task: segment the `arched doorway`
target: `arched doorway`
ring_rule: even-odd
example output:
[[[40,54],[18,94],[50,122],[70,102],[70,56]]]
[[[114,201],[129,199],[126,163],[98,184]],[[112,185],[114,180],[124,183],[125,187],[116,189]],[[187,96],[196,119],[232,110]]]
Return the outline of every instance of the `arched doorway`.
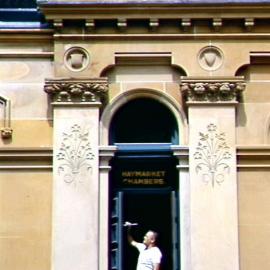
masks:
[[[110,264],[110,269],[125,270],[135,270],[138,254],[136,250],[127,243],[125,227],[123,225],[125,221],[137,222],[139,225],[132,232],[135,239],[141,241],[145,232],[151,229],[156,231],[160,234],[159,245],[163,254],[162,266],[163,270],[179,269],[179,248],[178,185],[178,175],[176,169],[177,162],[172,153],[170,146],[178,141],[178,133],[177,122],[174,116],[166,106],[156,100],[148,98],[136,98],[123,105],[115,114],[111,122],[109,133],[110,145],[117,145],[117,151],[111,163],[110,182],[110,233],[111,237],[110,246],[111,257]]]
[[[178,133],[177,124],[175,118],[168,108],[159,102],[149,98],[138,98],[128,102],[119,109],[114,116],[110,128],[110,144],[119,143],[167,143],[178,144]]]

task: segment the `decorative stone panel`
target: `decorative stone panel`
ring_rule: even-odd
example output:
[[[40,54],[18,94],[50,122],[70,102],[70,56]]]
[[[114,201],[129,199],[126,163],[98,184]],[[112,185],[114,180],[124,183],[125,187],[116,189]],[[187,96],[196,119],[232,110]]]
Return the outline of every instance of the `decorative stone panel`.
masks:
[[[10,100],[2,96],[0,96],[0,119],[2,123],[0,128],[1,136],[2,139],[11,139],[13,131],[13,130],[10,126],[11,119],[10,114]]]
[[[198,61],[201,67],[204,69],[209,71],[213,71],[219,69],[223,63],[223,53],[219,48],[212,46],[208,46],[201,49],[198,56]],[[213,25],[216,28],[221,26],[222,25],[219,26],[219,22],[222,22],[214,20]]]
[[[88,66],[90,62],[90,58],[89,53],[83,48],[77,47],[73,47],[69,49],[68,49],[65,54],[64,61],[67,68],[72,71],[78,72],[83,70]]]
[[[98,102],[100,101],[105,103],[108,90],[108,84],[106,78],[89,79],[69,79],[63,78],[61,79],[46,79],[45,84],[44,91],[49,94],[52,98],[54,102]]]
[[[209,86],[218,85],[214,96],[205,94],[203,99],[197,96],[196,87],[206,87],[200,85],[200,81],[186,83],[186,85],[191,92],[187,99],[189,124],[189,165],[190,231],[190,247],[191,265],[190,269],[203,270],[215,269],[224,270],[239,270],[238,215],[237,173],[236,162],[236,125],[235,118],[238,90],[236,90],[238,82],[232,81],[225,81],[218,82],[209,80]],[[223,84],[231,90],[233,95],[227,94],[225,101],[221,93]],[[207,84],[205,80],[201,84]],[[232,84],[231,88],[227,84]]]
[[[52,228],[52,265],[54,270],[81,270],[90,269],[95,270],[99,269],[98,265],[99,247],[98,243],[99,235],[99,152],[98,146],[99,142],[99,118],[100,102],[85,102],[81,103],[77,102],[57,102],[53,104],[53,169],[53,200],[52,207],[53,211]]]
[[[183,96],[186,101],[191,102],[195,101],[204,102],[220,102],[218,101],[232,102],[239,101],[241,94],[245,88],[245,84],[242,78],[240,79],[234,77],[232,78],[204,79],[200,78],[192,79],[183,79],[180,85],[181,91]]]
[[[218,127],[214,124],[210,123],[207,127],[207,133],[199,132],[199,140],[197,144],[196,151],[193,156],[193,157],[197,163],[195,163],[195,170],[197,174],[200,174],[202,181],[207,184],[211,183],[213,189],[216,184],[221,185],[225,180],[225,175],[230,173],[230,167],[229,162],[232,157],[232,153],[230,152],[230,148],[227,144],[226,139],[226,134],[223,132],[218,132]]]

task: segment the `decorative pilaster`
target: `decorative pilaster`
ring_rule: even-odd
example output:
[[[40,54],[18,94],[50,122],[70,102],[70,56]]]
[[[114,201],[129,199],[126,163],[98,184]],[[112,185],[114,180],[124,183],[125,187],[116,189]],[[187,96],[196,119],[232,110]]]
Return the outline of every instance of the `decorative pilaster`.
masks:
[[[116,146],[99,146],[99,160],[100,164],[99,167],[100,171],[99,188],[100,192],[99,201],[99,225],[100,223],[99,232],[99,269],[103,270],[108,269],[109,261],[109,256],[108,258],[109,250],[108,242],[109,236],[109,222],[108,224],[109,216],[109,205],[108,194],[110,193],[109,188],[109,172],[111,168],[110,164],[110,160],[113,158],[115,153],[117,149]]]
[[[230,270],[239,270],[238,238],[237,185],[236,162],[236,141],[235,108],[242,93],[245,87],[243,78],[184,78],[181,83],[181,91],[188,107],[189,127],[189,143],[190,147],[189,156],[190,194],[190,250],[191,270],[207,270],[211,269]]]
[[[54,79],[45,81],[45,90],[51,97],[53,108],[54,144],[53,147],[53,212],[52,265],[54,270],[71,270],[75,269],[79,270],[90,269],[97,270],[99,267],[98,257],[99,259],[99,195],[100,191],[99,180],[99,110],[106,97],[108,87],[105,79],[80,80],[78,79]]]
[[[189,146],[184,146],[174,145],[170,147],[173,153],[173,154],[178,160],[178,164],[177,166],[179,178],[179,188],[180,192],[179,201],[179,215],[181,227],[180,232],[180,252],[179,256],[181,259],[181,269],[190,269],[191,261],[190,236],[191,238],[190,229],[190,192],[189,169]]]

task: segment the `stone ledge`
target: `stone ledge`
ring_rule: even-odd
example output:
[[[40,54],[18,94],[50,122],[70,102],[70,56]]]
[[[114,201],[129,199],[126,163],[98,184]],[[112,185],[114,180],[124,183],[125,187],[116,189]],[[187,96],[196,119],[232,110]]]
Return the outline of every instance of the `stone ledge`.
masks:
[[[0,170],[37,170],[35,169],[42,170],[52,170],[53,158],[53,152],[52,148],[48,147],[41,147],[39,148],[0,148]]]

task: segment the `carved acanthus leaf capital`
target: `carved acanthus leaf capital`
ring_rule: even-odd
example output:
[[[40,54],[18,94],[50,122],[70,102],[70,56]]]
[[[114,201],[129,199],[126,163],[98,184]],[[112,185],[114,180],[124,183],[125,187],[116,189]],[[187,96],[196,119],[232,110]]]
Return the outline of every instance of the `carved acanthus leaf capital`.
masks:
[[[231,78],[233,79],[220,79],[216,80],[194,79],[190,80],[186,79],[182,80],[180,86],[182,94],[186,101],[193,102],[191,101],[197,102],[195,101],[202,102],[214,102],[223,101],[227,102],[234,101],[238,101],[238,100],[245,88],[245,84],[243,80],[237,79]]]
[[[45,82],[44,91],[49,94],[52,98],[54,102],[96,102],[98,101],[105,102],[107,96],[108,88],[108,83],[106,78],[100,78],[96,79],[46,79]]]

